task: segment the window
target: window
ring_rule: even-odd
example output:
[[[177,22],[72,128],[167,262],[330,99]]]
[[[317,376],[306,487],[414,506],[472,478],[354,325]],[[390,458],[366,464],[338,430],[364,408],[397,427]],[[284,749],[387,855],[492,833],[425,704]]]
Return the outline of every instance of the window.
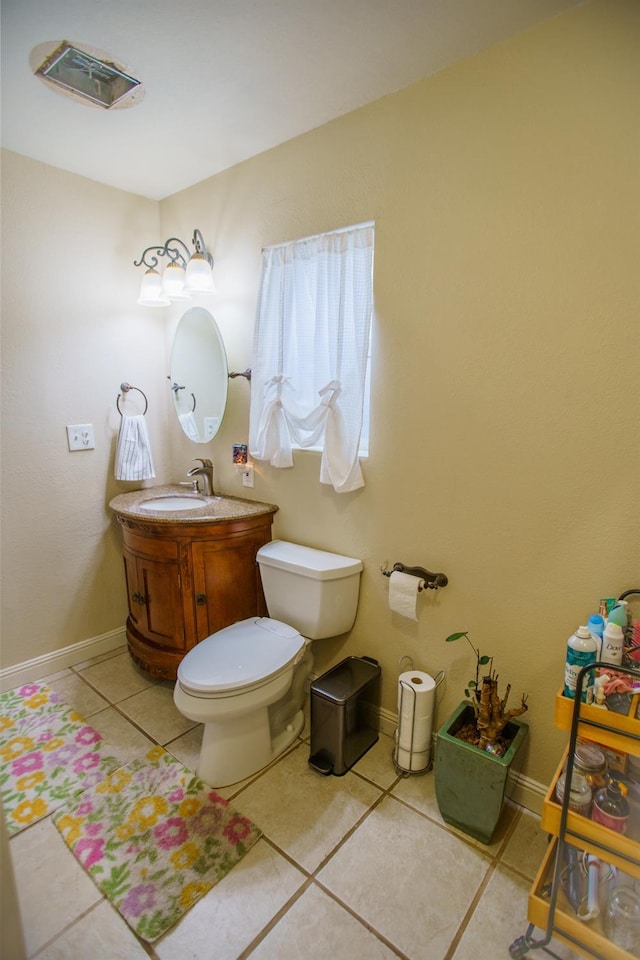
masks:
[[[249,442],[251,455],[259,460],[267,460],[275,467],[293,466],[293,447],[321,448],[320,482],[330,484],[339,492],[349,492],[364,485],[358,457],[365,405],[373,296],[374,225],[369,223],[264,249],[263,264],[254,338]]]

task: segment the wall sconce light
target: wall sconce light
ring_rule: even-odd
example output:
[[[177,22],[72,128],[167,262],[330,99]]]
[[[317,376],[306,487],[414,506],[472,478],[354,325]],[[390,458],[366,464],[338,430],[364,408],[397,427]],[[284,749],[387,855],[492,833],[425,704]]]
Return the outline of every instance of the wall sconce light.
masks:
[[[197,228],[193,233],[192,243],[196,251],[192,254],[186,244],[178,238],[168,238],[163,245],[153,245],[144,250],[139,260],[134,262],[134,267],[143,265],[147,268],[142,279],[139,297],[137,301],[138,305],[164,307],[172,301],[189,301],[193,293],[216,293],[212,272],[213,258],[208,252],[201,233]],[[169,258],[164,270],[161,274],[156,268],[163,257]]]

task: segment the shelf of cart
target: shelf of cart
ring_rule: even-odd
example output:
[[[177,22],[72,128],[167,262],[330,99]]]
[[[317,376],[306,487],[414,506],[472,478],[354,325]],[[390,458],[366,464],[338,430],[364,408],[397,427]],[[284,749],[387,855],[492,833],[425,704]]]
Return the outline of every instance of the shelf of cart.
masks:
[[[600,916],[587,921],[580,920],[560,884],[558,891],[553,922],[552,932],[554,939],[560,940],[587,957],[596,957],[605,960],[633,960],[633,955],[610,941],[605,935]],[[551,843],[543,860],[529,895],[527,916],[529,922],[543,932],[537,939],[543,939],[548,924],[550,905],[550,895],[557,852],[558,842],[557,838]]]
[[[627,836],[616,832],[576,812],[568,810],[565,837],[578,847],[596,855],[606,862],[614,864],[626,873],[640,879],[640,844]],[[563,771],[568,753],[568,748],[564,753],[544,800],[541,821],[541,828],[556,837],[560,836],[560,828],[562,808],[556,797],[556,786],[558,778]]]
[[[636,716],[638,696],[632,697],[629,715],[621,714],[592,705],[581,704],[578,725],[578,737],[597,742],[612,749],[640,756],[640,721]],[[556,696],[554,718],[556,727],[569,731],[571,728],[575,701],[563,695],[561,690]]]

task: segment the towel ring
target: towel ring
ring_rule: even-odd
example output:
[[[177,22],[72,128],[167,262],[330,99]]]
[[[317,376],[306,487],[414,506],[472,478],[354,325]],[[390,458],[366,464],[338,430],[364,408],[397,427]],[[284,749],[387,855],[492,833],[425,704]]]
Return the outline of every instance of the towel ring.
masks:
[[[125,394],[130,391],[134,390],[140,393],[144,399],[145,403],[145,407],[143,413],[145,415],[148,409],[148,400],[145,393],[140,389],[124,381],[120,386],[122,393]],[[123,413],[120,407],[120,400],[121,394],[118,394],[116,403],[118,411],[122,417]]]

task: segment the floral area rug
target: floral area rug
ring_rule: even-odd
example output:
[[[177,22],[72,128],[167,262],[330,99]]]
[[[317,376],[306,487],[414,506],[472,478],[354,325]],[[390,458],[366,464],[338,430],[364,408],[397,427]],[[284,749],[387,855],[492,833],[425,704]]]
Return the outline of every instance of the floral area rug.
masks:
[[[190,907],[228,873],[261,836],[261,832],[253,823],[233,809],[228,802],[160,747],[153,747],[145,757],[125,765],[69,803],[54,815],[53,822],[75,856],[134,931],[146,941],[153,941],[173,926]]]
[[[96,784],[120,765],[120,761],[107,754],[105,742],[97,731],[86,723],[82,716],[66,704],[60,696],[44,684],[31,683],[0,694],[0,794],[8,831],[12,835],[53,812],[69,798],[88,787]]]

